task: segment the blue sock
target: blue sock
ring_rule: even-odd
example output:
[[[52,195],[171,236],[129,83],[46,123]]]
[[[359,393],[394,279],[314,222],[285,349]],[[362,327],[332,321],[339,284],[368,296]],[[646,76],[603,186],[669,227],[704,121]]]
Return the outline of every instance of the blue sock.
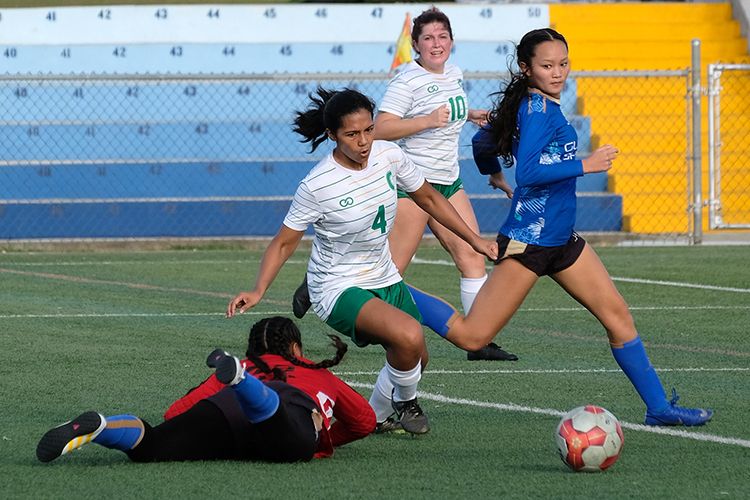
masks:
[[[657,412],[666,408],[669,404],[661,382],[646,353],[646,352],[639,336],[635,339],[624,344],[622,348],[611,347],[615,360],[626,375],[646,405],[648,410]]]
[[[422,324],[428,327],[444,338],[449,330],[449,321],[454,315],[458,314],[456,309],[444,300],[426,293],[409,285],[407,285],[422,317]]]
[[[245,378],[235,385],[232,386],[242,409],[250,422],[257,423],[264,421],[274,415],[279,405],[279,396],[275,391],[256,378],[251,375],[246,374]]]
[[[145,432],[144,425],[140,418],[133,415],[126,415],[118,415],[105,418],[106,422],[106,427],[97,437],[93,439],[93,442],[108,448],[126,451],[133,449],[139,444]]]

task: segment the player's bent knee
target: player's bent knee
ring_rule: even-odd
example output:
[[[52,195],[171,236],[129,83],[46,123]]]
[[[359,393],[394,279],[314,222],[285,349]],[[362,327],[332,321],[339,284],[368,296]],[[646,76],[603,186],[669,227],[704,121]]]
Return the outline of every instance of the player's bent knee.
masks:
[[[456,339],[452,339],[448,336],[448,340],[452,342],[455,346],[463,350],[471,352],[476,351],[486,346],[488,342],[482,343],[474,340]]]
[[[456,324],[452,325],[445,338],[458,347],[467,351],[476,351],[483,348],[492,341],[493,338],[497,335],[498,331],[484,331],[480,329],[466,329],[464,324]]]
[[[486,274],[485,261],[484,256],[476,253],[469,247],[471,253],[457,252],[453,257],[456,266],[463,277],[481,277]]]
[[[461,348],[467,351],[471,351],[471,352],[479,350],[485,347],[490,341],[486,341],[477,339],[472,339],[463,343]]]
[[[426,349],[423,331],[421,325],[415,322],[404,327],[402,331],[398,336],[398,344],[400,349],[406,352],[413,352],[417,356],[421,358],[422,354]]]

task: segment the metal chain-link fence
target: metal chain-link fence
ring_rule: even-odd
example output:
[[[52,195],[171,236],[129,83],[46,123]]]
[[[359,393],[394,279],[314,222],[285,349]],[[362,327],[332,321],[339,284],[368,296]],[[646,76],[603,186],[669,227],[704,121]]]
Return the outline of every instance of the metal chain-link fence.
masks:
[[[608,176],[608,191],[623,197],[623,232],[639,235],[660,235],[666,238],[688,236],[691,230],[691,219],[688,212],[691,201],[690,171],[691,113],[689,87],[689,71],[676,71],[582,72],[576,77],[578,102],[577,113],[591,118],[593,149],[605,144],[614,144],[622,152]]]
[[[308,95],[319,85],[329,88],[353,87],[380,102],[387,84],[386,74],[350,75],[279,75],[272,77],[138,77],[0,78],[0,149],[0,239],[8,241],[168,238],[240,238],[275,234],[298,183],[314,163],[330,150],[329,143],[311,155],[291,130],[294,112],[308,107]],[[689,117],[687,72],[573,72],[562,97],[563,110],[579,134],[579,154],[584,156],[603,143],[613,143],[623,152],[610,173],[579,178],[578,231],[628,238],[684,239],[691,231],[689,213]],[[509,201],[489,188],[472,163],[470,142],[476,126],[466,125],[460,141],[462,176],[484,233],[494,233],[507,213]],[[503,74],[466,74],[464,83],[472,109],[491,106],[491,94],[500,89]]]
[[[709,65],[708,72],[709,107],[709,229],[750,228],[750,104],[747,97],[750,86],[750,65]]]

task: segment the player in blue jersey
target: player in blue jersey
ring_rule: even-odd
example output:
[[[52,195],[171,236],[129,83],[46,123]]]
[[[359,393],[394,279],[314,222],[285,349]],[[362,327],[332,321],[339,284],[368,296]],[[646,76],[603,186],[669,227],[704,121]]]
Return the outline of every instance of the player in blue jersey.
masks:
[[[646,405],[645,424],[650,425],[701,425],[712,419],[712,410],[678,407],[676,394],[668,400],[658,376],[648,358],[627,305],[595,252],[574,230],[576,210],[576,178],[586,174],[610,170],[619,152],[613,145],[602,146],[584,160],[576,160],[577,136],[574,129],[561,113],[559,99],[569,72],[568,47],[564,37],[552,29],[537,29],[526,34],[517,47],[518,73],[514,73],[490,114],[488,126],[477,133],[473,141],[475,160],[482,173],[491,175],[501,169],[498,155],[506,165],[516,164],[516,186],[509,214],[498,235],[499,256],[494,270],[478,295],[469,314],[461,317],[450,305],[418,290],[412,292],[426,324],[459,347],[469,350],[483,346],[505,326],[541,276],[549,276],[596,317],[606,330],[613,356]]]

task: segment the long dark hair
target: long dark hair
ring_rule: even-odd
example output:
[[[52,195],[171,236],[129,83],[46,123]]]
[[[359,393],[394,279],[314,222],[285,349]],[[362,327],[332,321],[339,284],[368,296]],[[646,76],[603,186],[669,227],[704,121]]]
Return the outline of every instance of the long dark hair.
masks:
[[[497,154],[502,160],[505,166],[513,165],[512,148],[513,142],[517,135],[517,116],[519,105],[528,92],[529,82],[527,75],[519,69],[522,62],[529,69],[537,47],[540,43],[557,40],[563,42],[567,48],[567,42],[561,34],[550,28],[544,28],[531,31],[524,35],[516,48],[516,58],[519,68],[518,72],[510,69],[511,78],[504,90],[493,94],[496,98],[496,104],[489,114],[488,119],[493,140],[497,147]]]
[[[339,91],[329,90],[319,86],[316,91],[317,96],[312,93],[308,94],[311,102],[306,111],[299,111],[295,113],[294,126],[293,131],[303,137],[300,142],[311,142],[311,153],[328,138],[325,132],[329,131],[334,135],[341,125],[342,118],[363,108],[373,116],[375,105],[371,99],[358,91],[347,88]]]
[[[301,335],[300,331],[294,322],[287,317],[275,316],[262,319],[254,324],[249,333],[246,356],[260,372],[271,375],[273,379],[286,381],[286,371],[278,367],[272,369],[260,356],[264,354],[275,354],[282,357],[294,365],[314,369],[329,368],[338,364],[342,359],[348,347],[337,335],[328,335],[336,349],[334,357],[315,363],[303,361],[292,354],[292,346],[295,342],[302,348]]]

